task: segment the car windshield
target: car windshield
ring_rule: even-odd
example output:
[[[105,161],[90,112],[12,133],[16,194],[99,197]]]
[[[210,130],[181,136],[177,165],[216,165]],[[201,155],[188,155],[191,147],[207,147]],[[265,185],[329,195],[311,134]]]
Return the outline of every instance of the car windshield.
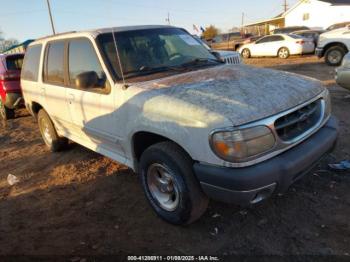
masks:
[[[136,30],[114,33],[122,66],[123,71],[125,78],[161,72],[161,71],[178,70],[182,68],[193,68],[205,66],[216,65],[220,63],[203,45],[182,29],[176,28],[162,28],[158,29],[152,29]],[[121,72],[117,57],[116,48],[112,33],[105,33],[98,36],[98,41],[103,55],[116,77],[121,79]]]

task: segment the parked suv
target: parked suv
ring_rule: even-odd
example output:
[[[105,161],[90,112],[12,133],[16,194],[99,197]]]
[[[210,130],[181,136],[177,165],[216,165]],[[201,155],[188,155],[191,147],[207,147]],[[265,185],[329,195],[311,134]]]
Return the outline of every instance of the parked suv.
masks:
[[[16,54],[6,55],[0,54],[0,117],[5,120],[13,118],[15,115],[15,109],[20,105],[22,101],[22,97],[20,85],[20,74],[23,61],[24,54]]]
[[[316,49],[316,55],[320,58],[324,57],[327,64],[331,66],[339,66],[342,62],[343,58],[348,51],[349,53],[350,47],[350,26],[344,28],[338,29],[324,33],[320,35],[318,45]]]
[[[169,26],[139,26],[113,28],[63,34],[37,40],[28,47],[21,78],[26,107],[36,118],[44,141],[51,151],[61,151],[70,139],[92,150],[128,166],[140,175],[145,194],[150,204],[158,215],[167,221],[176,224],[188,224],[199,218],[207,208],[208,197],[245,206],[260,202],[273,194],[285,192],[291,184],[303,176],[323,156],[333,148],[337,137],[337,121],[332,117],[329,93],[319,81],[305,77],[273,70],[253,68],[242,64],[228,65],[218,60],[202,45],[183,29]]]

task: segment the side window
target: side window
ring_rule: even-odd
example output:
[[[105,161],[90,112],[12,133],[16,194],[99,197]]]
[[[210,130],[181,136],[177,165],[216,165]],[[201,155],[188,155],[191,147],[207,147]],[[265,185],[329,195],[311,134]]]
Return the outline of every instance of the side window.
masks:
[[[97,55],[94,49],[90,40],[83,38],[79,39],[75,39],[71,40],[69,44],[68,61],[69,81],[71,86],[78,88],[97,88],[101,89],[106,87],[108,82],[105,74],[98,59]]]
[[[44,82],[56,84],[64,84],[64,50],[65,42],[63,41],[56,41],[58,42],[53,42],[49,43],[46,50],[44,72]]]
[[[39,66],[41,54],[42,45],[33,45],[28,48],[25,55],[21,77],[21,79],[31,81],[36,81],[38,80]]]
[[[270,37],[264,37],[262,38],[256,42],[258,44],[265,43],[270,41]]]
[[[284,41],[285,40],[283,36],[275,36],[273,40],[274,41]]]

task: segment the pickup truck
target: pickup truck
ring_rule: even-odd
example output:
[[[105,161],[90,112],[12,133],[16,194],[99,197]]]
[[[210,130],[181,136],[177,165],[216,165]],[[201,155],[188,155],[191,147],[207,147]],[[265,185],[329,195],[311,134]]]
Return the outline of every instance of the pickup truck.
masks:
[[[221,34],[212,39],[210,46],[213,50],[217,50],[236,51],[241,46],[245,43],[247,43],[247,41],[251,35],[243,35],[239,32],[232,32],[234,33]]]
[[[62,34],[38,39],[30,45],[26,53],[21,78],[21,82],[26,107],[38,121],[38,128],[47,147],[53,152],[65,149],[68,139],[129,167],[139,175],[145,195],[150,205],[161,218],[173,224],[188,224],[200,218],[207,208],[209,198],[245,206],[254,205],[274,195],[286,192],[289,186],[306,174],[318,161],[334,147],[337,137],[337,120],[332,116],[329,91],[319,81],[290,73],[250,67],[243,64],[226,64],[220,60],[182,28],[166,26],[135,26],[110,28]]]
[[[331,66],[339,66],[342,62],[344,55],[349,52],[350,48],[350,26],[334,30],[321,34],[319,38],[318,45],[316,49],[316,55],[320,58],[324,57],[327,64]]]

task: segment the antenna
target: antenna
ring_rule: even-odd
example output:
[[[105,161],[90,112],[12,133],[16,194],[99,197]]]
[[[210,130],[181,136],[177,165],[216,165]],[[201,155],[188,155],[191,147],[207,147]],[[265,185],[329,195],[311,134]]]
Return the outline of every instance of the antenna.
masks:
[[[126,90],[129,86],[126,84],[124,74],[122,65],[118,49],[117,43],[115,38],[114,29],[112,26],[112,33],[114,44],[116,50],[117,58],[121,72],[121,75],[123,83],[123,90]]]
[[[53,17],[52,16],[50,4],[49,0],[47,0],[47,4],[49,13],[50,20],[52,29],[54,35],[56,34],[54,25],[53,21]]]
[[[169,26],[171,24],[170,21],[170,13],[168,12],[166,20],[166,22],[168,22]]]

